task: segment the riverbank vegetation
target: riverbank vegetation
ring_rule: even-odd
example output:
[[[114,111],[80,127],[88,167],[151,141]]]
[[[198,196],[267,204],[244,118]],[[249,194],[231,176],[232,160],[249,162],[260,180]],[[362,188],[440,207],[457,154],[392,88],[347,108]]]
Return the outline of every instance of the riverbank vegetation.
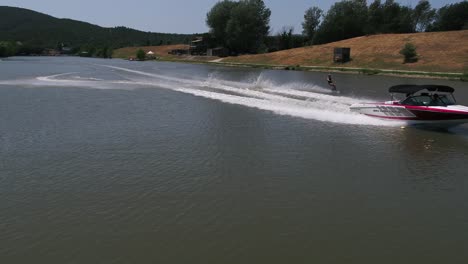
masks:
[[[0,41],[0,57],[4,57],[13,56],[17,53],[17,46],[15,42],[7,41]]]

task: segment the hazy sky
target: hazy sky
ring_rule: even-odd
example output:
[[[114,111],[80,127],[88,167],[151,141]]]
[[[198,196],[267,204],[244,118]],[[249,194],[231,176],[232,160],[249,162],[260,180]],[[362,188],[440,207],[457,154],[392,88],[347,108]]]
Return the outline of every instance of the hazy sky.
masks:
[[[0,5],[21,7],[33,10],[60,18],[69,18],[107,27],[124,26],[144,31],[175,33],[199,33],[208,31],[205,21],[206,14],[218,0],[134,0],[130,1],[106,0],[0,0]],[[280,31],[285,26],[293,26],[298,33],[302,31],[301,24],[305,10],[312,6],[318,6],[326,11],[337,1],[323,0],[264,0],[266,6],[270,8],[272,12],[270,25],[273,33]],[[447,4],[460,2],[463,0],[430,0],[432,7],[439,8]],[[400,4],[413,6],[417,4],[418,0],[397,0]]]

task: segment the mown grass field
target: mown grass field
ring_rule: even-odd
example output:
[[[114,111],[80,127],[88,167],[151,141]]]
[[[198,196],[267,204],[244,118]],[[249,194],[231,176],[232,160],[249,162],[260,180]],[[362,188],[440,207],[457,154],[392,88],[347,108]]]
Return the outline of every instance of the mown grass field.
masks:
[[[263,54],[241,56],[224,58],[222,63],[256,64],[267,65],[289,65],[299,68],[305,66],[339,67],[369,69],[436,72],[468,73],[468,30],[462,31],[438,32],[406,34],[388,34],[364,36],[321,45],[311,46]],[[169,50],[187,47],[184,45],[172,45],[168,46],[142,47],[125,48],[114,51],[114,57],[127,58],[135,55],[137,50],[141,48],[146,51],[152,50],[160,58],[172,60],[193,60],[208,61],[214,58],[186,56],[172,56],[167,54]],[[399,52],[408,41],[415,45],[418,56],[418,62],[403,64],[403,57]],[[351,47],[351,61],[343,64],[332,62],[334,47]]]
[[[317,66],[326,66],[330,67],[337,66],[364,68],[387,69],[414,71],[445,72],[460,72],[468,71],[468,30],[461,31],[438,32],[407,34],[389,34],[365,36],[345,40],[326,44],[281,51],[272,53],[255,55],[247,55],[228,58],[222,61],[246,63],[275,64],[288,65]],[[350,47],[352,61],[344,64],[332,62],[333,52],[334,47]],[[418,55],[418,62],[403,64],[403,57],[399,52],[407,42],[414,44]]]

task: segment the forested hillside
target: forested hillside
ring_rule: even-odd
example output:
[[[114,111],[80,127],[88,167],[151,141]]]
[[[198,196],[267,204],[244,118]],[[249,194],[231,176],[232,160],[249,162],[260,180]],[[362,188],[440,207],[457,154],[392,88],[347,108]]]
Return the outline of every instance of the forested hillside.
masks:
[[[97,55],[100,51],[129,46],[154,45],[160,45],[186,43],[191,39],[192,35],[156,33],[144,32],[124,27],[106,28],[87,23],[69,19],[60,19],[47,15],[26,9],[13,7],[0,6],[0,52],[7,49],[11,52],[28,54],[41,52],[44,49],[61,49],[64,47],[71,52],[76,53],[82,51]]]

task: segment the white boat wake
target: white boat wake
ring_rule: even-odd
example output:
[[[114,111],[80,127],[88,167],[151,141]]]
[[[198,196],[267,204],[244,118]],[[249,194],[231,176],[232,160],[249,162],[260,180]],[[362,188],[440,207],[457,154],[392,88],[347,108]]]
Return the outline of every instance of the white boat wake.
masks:
[[[246,82],[228,81],[218,77],[214,74],[204,79],[187,76],[172,76],[107,65],[98,65],[109,69],[118,74],[125,74],[125,78],[118,80],[104,80],[91,77],[82,77],[76,72],[37,77],[35,80],[19,80],[12,82],[0,82],[0,84],[21,84],[25,85],[81,87],[95,89],[123,89],[128,90],[151,87],[167,89],[227,103],[249,107],[273,112],[277,114],[343,124],[386,126],[399,126],[403,124],[376,119],[350,112],[349,106],[362,100],[355,98],[331,95],[329,90],[320,86],[303,83],[292,83],[279,85],[261,75],[257,79]]]

